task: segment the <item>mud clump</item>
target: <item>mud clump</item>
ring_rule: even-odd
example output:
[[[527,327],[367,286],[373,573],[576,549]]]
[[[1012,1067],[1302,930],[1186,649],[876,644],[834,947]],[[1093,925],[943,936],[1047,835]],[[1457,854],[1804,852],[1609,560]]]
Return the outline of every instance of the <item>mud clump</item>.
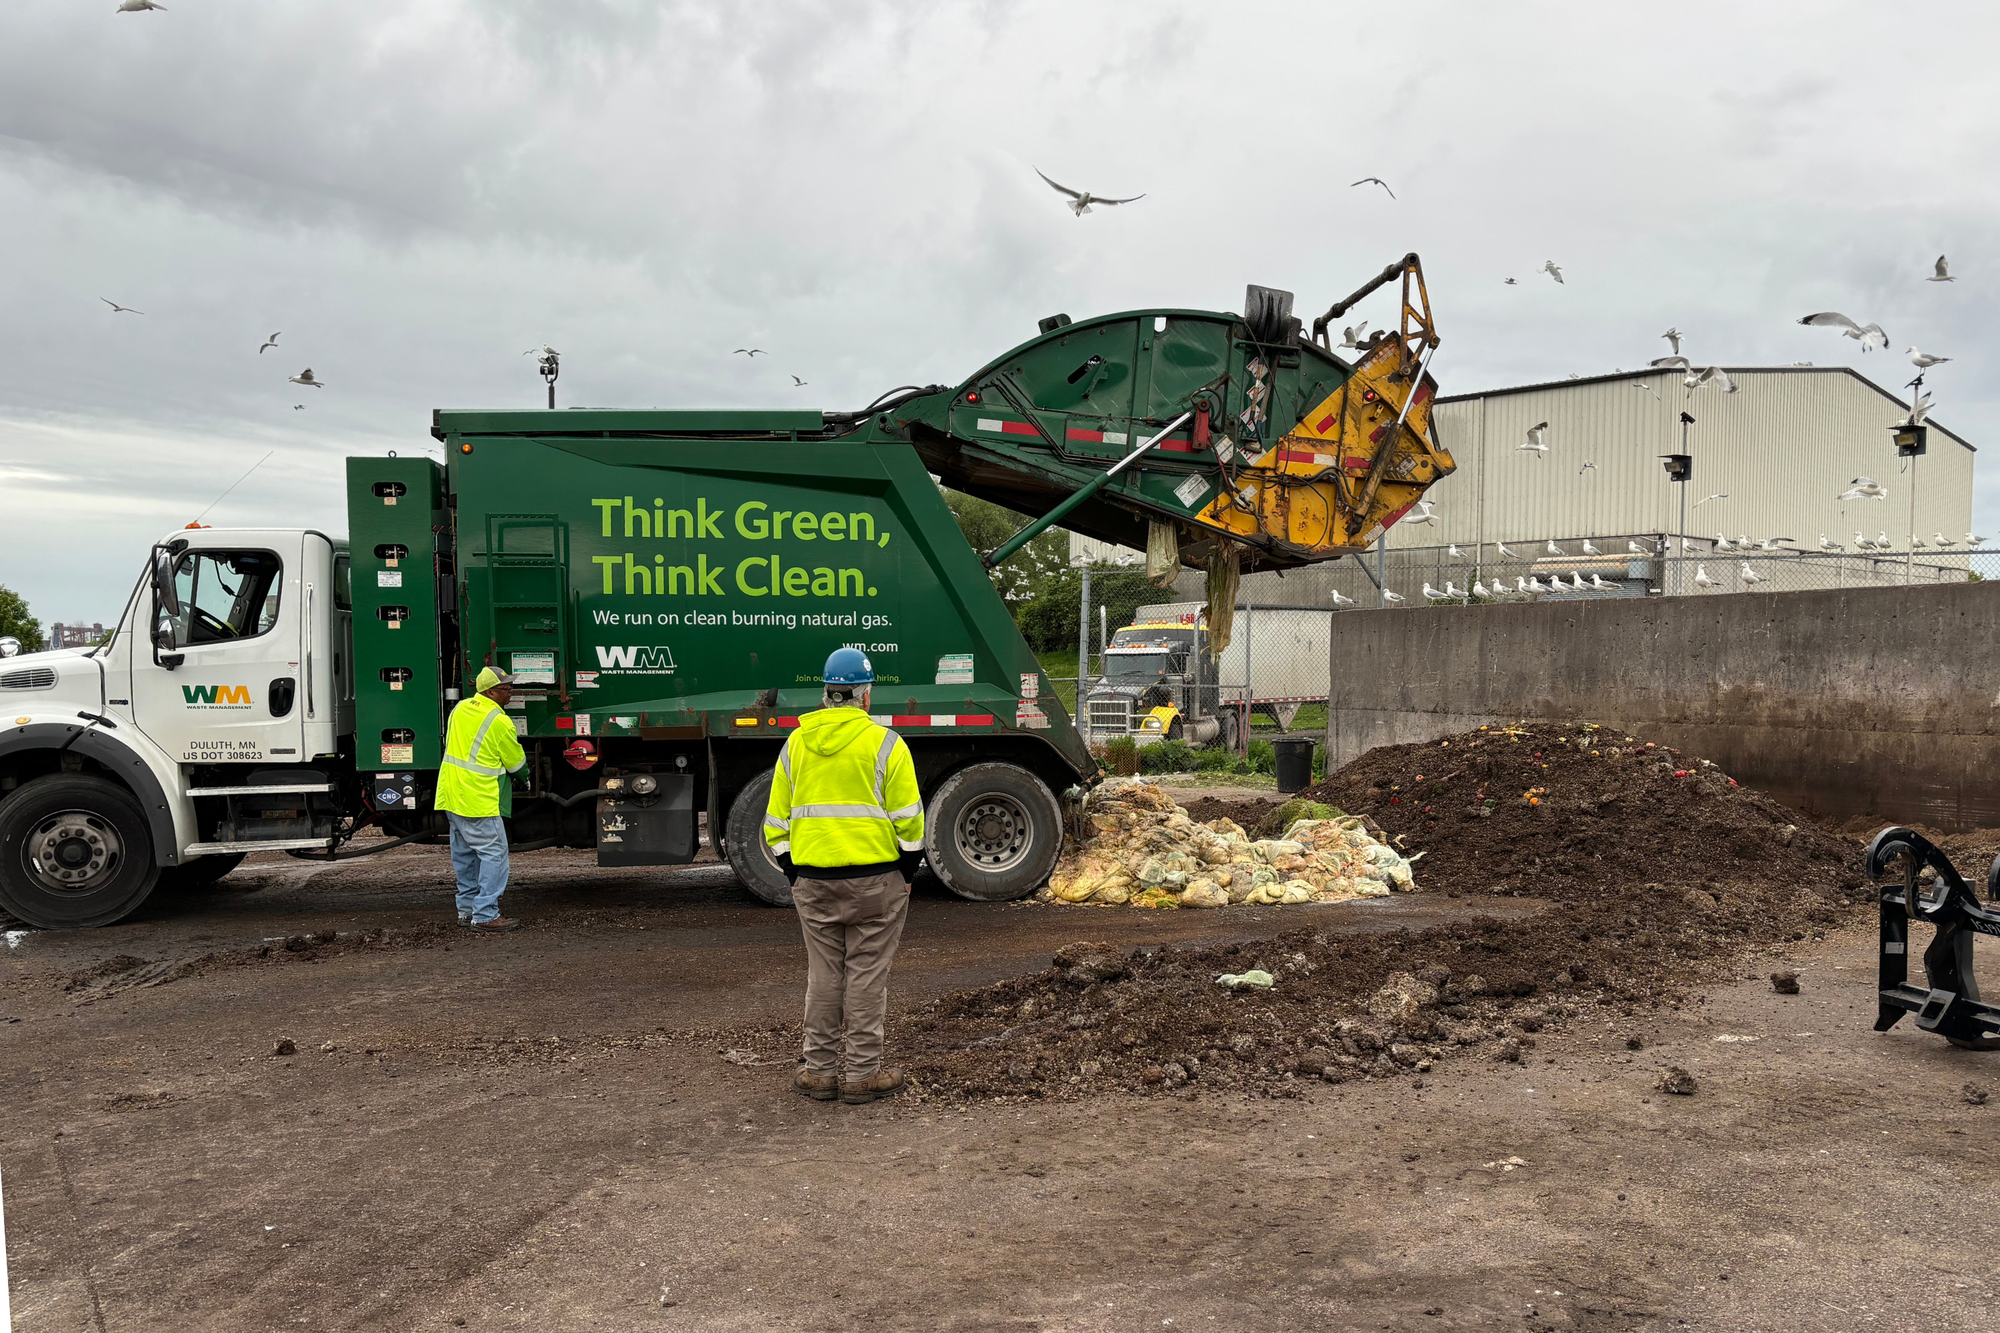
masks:
[[[1796,971],[1783,970],[1772,972],[1769,978],[1776,994],[1795,995],[1800,993],[1799,975]]]
[[[1693,1095],[1698,1089],[1697,1081],[1689,1071],[1679,1066],[1670,1066],[1660,1072],[1655,1082],[1656,1089],[1669,1094],[1682,1096]]]

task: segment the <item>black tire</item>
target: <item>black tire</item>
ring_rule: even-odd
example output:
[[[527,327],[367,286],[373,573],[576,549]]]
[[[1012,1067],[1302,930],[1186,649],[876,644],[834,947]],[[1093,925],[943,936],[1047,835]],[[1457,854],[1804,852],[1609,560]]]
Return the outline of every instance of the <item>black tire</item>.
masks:
[[[933,873],[957,896],[976,901],[1006,901],[1024,897],[1045,883],[1060,854],[1064,832],[1060,805],[1048,786],[1032,773],[1013,764],[994,762],[971,765],[947,778],[930,801],[926,815],[926,856]]]
[[[1169,725],[1165,734],[1166,739],[1176,741],[1182,740],[1184,736],[1184,728],[1182,718],[1176,717]]]
[[[1222,748],[1233,753],[1238,751],[1240,736],[1238,711],[1232,708],[1223,710],[1220,718],[1221,724],[1217,744]]]
[[[120,920],[140,907],[160,880],[149,829],[141,807],[126,789],[100,777],[72,774],[44,776],[22,786],[0,806],[0,909],[33,926],[52,929],[102,926]]]
[[[726,859],[746,888],[759,899],[774,906],[788,907],[793,904],[792,889],[768,849],[763,829],[772,783],[772,773],[767,769],[741,790],[731,806],[726,823]]]
[[[241,865],[247,853],[201,855],[177,866],[161,868],[157,889],[164,892],[192,891],[208,887],[218,882]]]

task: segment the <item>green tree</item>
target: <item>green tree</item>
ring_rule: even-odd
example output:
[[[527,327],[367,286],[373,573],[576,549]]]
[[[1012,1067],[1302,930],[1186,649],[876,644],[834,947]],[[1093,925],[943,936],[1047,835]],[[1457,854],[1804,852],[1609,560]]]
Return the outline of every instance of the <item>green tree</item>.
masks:
[[[1060,529],[1052,529],[1038,536],[991,573],[992,582],[1011,607],[1032,599],[1050,578],[1059,576],[1068,563],[1068,534]],[[1031,519],[999,505],[956,491],[940,488],[968,544],[982,557],[1000,546]]]
[[[25,599],[0,584],[0,637],[12,637],[20,640],[23,652],[35,652],[44,649],[45,641],[38,623],[31,614]]]

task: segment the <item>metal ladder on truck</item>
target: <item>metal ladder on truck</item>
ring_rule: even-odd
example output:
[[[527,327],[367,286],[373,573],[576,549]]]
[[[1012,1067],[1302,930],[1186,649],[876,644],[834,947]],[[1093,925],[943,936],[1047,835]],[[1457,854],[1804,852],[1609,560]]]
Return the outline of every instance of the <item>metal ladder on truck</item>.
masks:
[[[547,652],[552,670],[548,689],[567,704],[566,655],[571,626],[567,524],[556,514],[487,514],[484,558],[489,586],[485,661],[499,670],[517,669],[515,654]]]

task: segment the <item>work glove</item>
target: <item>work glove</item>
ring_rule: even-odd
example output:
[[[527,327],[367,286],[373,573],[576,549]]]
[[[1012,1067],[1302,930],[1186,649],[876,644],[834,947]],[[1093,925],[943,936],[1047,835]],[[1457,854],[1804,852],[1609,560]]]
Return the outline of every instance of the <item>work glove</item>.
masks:
[[[789,853],[777,854],[775,859],[788,884],[795,889],[799,873]]]
[[[921,850],[900,853],[898,859],[898,867],[906,881],[906,885],[912,884],[923,862],[924,854]]]

